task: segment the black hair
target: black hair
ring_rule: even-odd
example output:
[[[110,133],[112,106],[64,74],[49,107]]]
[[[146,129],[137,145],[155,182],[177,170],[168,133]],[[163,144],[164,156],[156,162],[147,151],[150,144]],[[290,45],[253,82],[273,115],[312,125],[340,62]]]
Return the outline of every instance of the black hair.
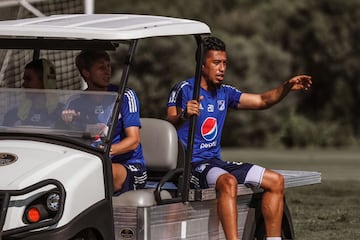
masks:
[[[43,83],[45,89],[56,89],[56,71],[55,67],[53,63],[46,59],[40,58],[42,59],[35,59],[25,65],[25,69],[33,69],[36,73]]]
[[[206,53],[211,50],[220,51],[226,51],[226,47],[224,42],[220,39],[216,37],[207,37],[203,39],[204,53],[204,54],[208,54]]]
[[[83,69],[90,70],[90,68],[94,65],[97,60],[101,59],[105,59],[109,61],[110,61],[110,57],[108,53],[104,51],[88,50],[84,50],[78,55],[77,56],[75,60],[75,63],[81,75],[82,75],[82,71]]]
[[[38,74],[39,80],[40,78],[43,82],[43,73],[44,69],[43,67],[43,63],[41,59],[36,59],[32,61],[27,64],[26,63],[25,69],[31,69],[36,70],[34,71]]]
[[[203,48],[203,62],[208,52],[212,50],[219,51],[226,51],[226,46],[224,42],[220,39],[216,37],[211,36],[207,37],[206,36],[203,40],[202,38]],[[198,60],[197,55],[196,53],[196,60]]]

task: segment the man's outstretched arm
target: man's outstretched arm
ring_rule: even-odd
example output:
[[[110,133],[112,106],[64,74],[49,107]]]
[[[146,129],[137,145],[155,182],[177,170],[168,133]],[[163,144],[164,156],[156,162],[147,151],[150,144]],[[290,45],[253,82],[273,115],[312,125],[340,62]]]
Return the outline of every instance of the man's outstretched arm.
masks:
[[[238,105],[238,109],[267,109],[281,101],[285,97],[287,96],[290,91],[306,90],[310,89],[312,84],[312,80],[311,76],[305,75],[299,75],[290,79],[282,84],[278,87],[260,94],[242,93],[241,97],[240,97]]]

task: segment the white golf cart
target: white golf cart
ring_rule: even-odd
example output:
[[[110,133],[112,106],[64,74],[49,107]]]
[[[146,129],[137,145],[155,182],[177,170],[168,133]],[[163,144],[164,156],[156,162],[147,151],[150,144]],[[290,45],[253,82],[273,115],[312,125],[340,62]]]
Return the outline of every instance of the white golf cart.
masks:
[[[172,125],[162,119],[142,118],[141,138],[148,169],[149,180],[146,189],[130,191],[115,197],[112,196],[112,183],[111,162],[109,158],[110,141],[118,115],[123,92],[127,84],[130,68],[138,40],[151,37],[166,36],[193,35],[198,47],[194,49],[201,58],[202,46],[201,37],[211,32],[206,24],[197,21],[155,16],[114,14],[102,15],[62,15],[0,22],[0,49],[22,49],[33,50],[33,58],[38,58],[42,50],[78,50],[90,48],[115,51],[119,45],[127,45],[128,49],[118,93],[102,92],[86,92],[78,90],[30,90],[19,88],[0,88],[1,107],[0,114],[0,240],[26,239],[31,240],[55,239],[90,240],[131,239],[225,239],[216,211],[216,191],[212,189],[197,190],[189,188],[190,162],[192,155],[193,127],[189,133],[189,149],[185,150],[178,141],[176,131]],[[264,235],[264,226],[260,206],[262,194],[261,189],[254,190],[238,185],[238,231],[242,239],[261,239]],[[106,131],[98,124],[89,124],[79,117],[77,128],[63,124],[55,109],[64,105],[71,99],[81,95],[89,99],[96,98],[110,106],[105,110],[109,124]],[[321,177],[319,172],[289,171],[280,171],[286,177],[286,188],[320,183]],[[48,117],[39,120],[37,124],[17,120],[31,111],[31,106],[36,106],[48,113]],[[285,207],[282,229],[284,239],[295,239],[290,213]],[[198,99],[200,77],[200,63],[194,71],[197,85],[194,94],[194,99]],[[100,135],[103,148],[99,148],[93,142]],[[85,101],[84,105],[90,105],[92,101]],[[196,122],[196,116],[189,121]]]

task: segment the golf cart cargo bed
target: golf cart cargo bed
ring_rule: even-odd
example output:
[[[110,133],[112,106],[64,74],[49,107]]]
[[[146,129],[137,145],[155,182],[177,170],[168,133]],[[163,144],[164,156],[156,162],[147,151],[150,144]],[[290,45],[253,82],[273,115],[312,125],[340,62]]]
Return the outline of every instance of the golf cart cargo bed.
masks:
[[[226,239],[217,215],[216,202],[216,192],[213,187],[208,189],[198,190],[190,189],[189,198],[190,202],[184,203],[177,203],[158,205],[154,202],[150,202],[140,198],[139,206],[125,207],[122,201],[122,197],[113,197],[114,217],[116,239],[155,239],[159,240],[172,239],[191,239],[195,240],[208,239]],[[238,210],[238,228],[239,236],[245,236],[246,225],[255,220],[256,203],[254,203],[254,199],[261,190],[253,190],[239,183],[237,204]],[[321,183],[321,173],[317,172],[281,170],[275,170],[285,176],[285,187],[289,188]],[[151,198],[153,194],[152,190],[146,189],[147,193]],[[135,195],[131,197],[134,199]]]

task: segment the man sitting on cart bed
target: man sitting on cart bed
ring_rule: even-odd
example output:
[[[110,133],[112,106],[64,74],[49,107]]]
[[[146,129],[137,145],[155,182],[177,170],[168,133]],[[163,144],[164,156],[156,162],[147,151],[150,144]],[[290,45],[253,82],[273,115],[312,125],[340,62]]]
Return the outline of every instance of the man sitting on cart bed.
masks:
[[[281,226],[283,213],[284,179],[282,175],[268,169],[248,163],[222,161],[220,143],[221,135],[228,108],[240,109],[266,109],[281,101],[290,91],[303,90],[308,90],[312,85],[311,77],[306,75],[295,76],[282,84],[278,87],[260,94],[254,94],[242,92],[234,87],[224,84],[227,60],[226,48],[224,42],[214,37],[203,38],[204,48],[204,56],[202,66],[200,96],[198,100],[192,100],[194,84],[194,78],[176,84],[171,91],[168,99],[167,118],[177,129],[181,141],[186,147],[189,125],[189,118],[193,115],[197,115],[192,163],[192,174],[191,183],[193,187],[198,188],[215,187],[218,193],[218,214],[227,239],[238,239],[237,226],[237,184],[243,184],[254,187],[261,187],[264,191],[262,199],[262,212],[264,217],[267,239],[281,240]]]
[[[131,190],[141,189],[145,186],[147,175],[142,149],[140,142],[140,115],[139,100],[134,90],[127,88],[125,91],[115,132],[110,151],[112,163],[113,182],[115,195]],[[89,87],[84,91],[116,91],[119,89],[114,85],[110,84],[111,74],[110,56],[104,51],[95,51],[87,50],[80,53],[76,58],[76,66]],[[62,113],[62,118],[68,124],[75,123],[77,118],[87,119],[91,123],[103,124],[105,128],[108,123],[109,119],[104,119],[106,109],[113,106],[114,102],[102,101],[96,105],[96,98],[90,100],[89,96],[84,94],[71,101]]]

